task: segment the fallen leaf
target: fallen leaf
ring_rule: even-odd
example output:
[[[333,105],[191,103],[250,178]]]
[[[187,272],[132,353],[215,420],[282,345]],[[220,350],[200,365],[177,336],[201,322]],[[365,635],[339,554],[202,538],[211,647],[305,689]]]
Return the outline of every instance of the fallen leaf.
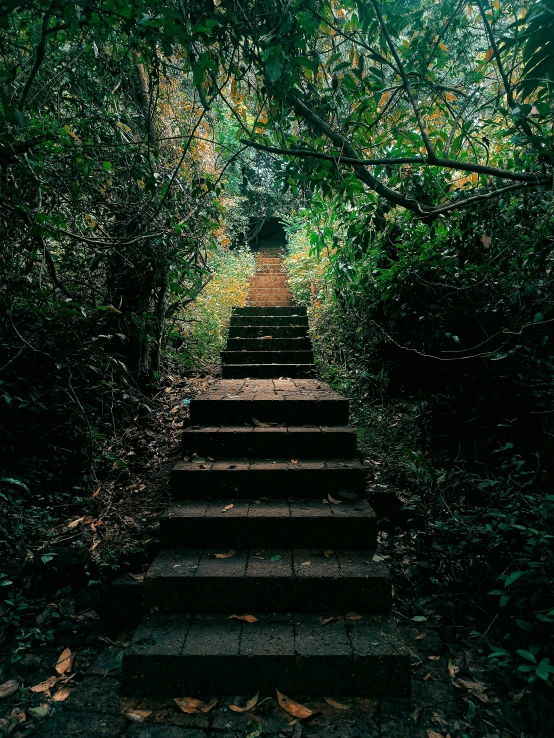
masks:
[[[83,519],[83,516],[72,521],[66,526],[68,528],[66,529],[71,529],[77,526]]]
[[[416,724],[419,719],[422,709],[422,707],[417,707],[412,714],[412,718]]]
[[[291,463],[296,464],[298,464],[298,459],[293,459],[295,458],[291,459]]]
[[[249,614],[240,615],[236,614],[232,614],[229,618],[230,619],[235,619],[248,622],[248,623],[252,623],[257,622],[258,619],[254,616]]]
[[[327,623],[336,621],[339,619],[335,616],[325,616],[320,619],[320,623],[323,624],[327,624]]]
[[[234,504],[232,503],[223,508],[222,512],[225,512],[234,507]]]
[[[334,504],[341,504],[341,501],[334,498],[330,495],[328,493],[327,497],[330,502]]]
[[[66,686],[63,686],[56,692],[52,695],[52,699],[57,702],[65,701],[69,695],[71,691],[70,687]]]
[[[480,701],[483,703],[487,703],[489,702],[489,698],[487,694],[479,692],[475,692],[473,696],[474,696]]]
[[[359,614],[355,612],[350,612],[345,615],[346,620],[354,621],[362,619],[363,615]]]
[[[30,688],[30,691],[36,693],[45,693],[50,694],[50,689],[55,685],[57,681],[57,677],[53,676],[44,681]]]
[[[41,704],[43,705],[28,708],[28,712],[34,717],[39,718],[44,718],[49,714],[50,710],[47,704]]]
[[[491,240],[491,236],[483,234],[481,239],[484,246],[484,247],[488,249],[490,245]]]
[[[352,706],[337,701],[332,698],[328,697],[324,697],[325,702],[331,706],[341,710],[347,710],[351,709]]]
[[[455,684],[463,687],[470,690],[475,691],[482,692],[488,688],[483,684],[475,681],[471,681],[465,680],[460,678],[455,681]]]
[[[278,554],[274,556],[269,560],[273,561],[277,561],[281,560],[281,555],[278,555]]]
[[[283,710],[292,716],[299,719],[304,719],[309,717],[314,714],[314,711],[301,704],[297,703],[276,690],[277,697],[279,704]]]
[[[306,566],[308,566],[312,563],[309,561],[305,561],[307,562],[301,562],[301,565]]]
[[[452,678],[454,678],[459,671],[459,667],[455,665],[450,661],[448,663],[448,670],[451,677]]]
[[[236,552],[232,550],[228,550],[227,552],[214,554],[215,559],[226,559],[230,558],[235,555]]]
[[[133,722],[142,722],[148,717],[152,714],[152,710],[144,710],[134,709],[124,713],[124,716],[128,719]]]
[[[438,655],[431,655],[427,657],[429,658],[428,659],[432,661],[438,661],[441,657]]]
[[[444,738],[443,734],[435,732],[435,731],[428,729],[427,730],[427,734],[428,738]]]
[[[324,557],[329,558],[335,553],[335,550],[332,550],[330,549],[323,552]]]
[[[207,713],[219,702],[216,698],[207,703],[197,699],[185,697],[183,698],[176,698],[174,701],[184,713]]]
[[[132,579],[138,582],[143,582],[144,580],[144,574],[138,574],[128,573],[128,576]]]
[[[431,678],[431,674],[429,672],[424,678],[423,676],[423,681],[427,681]]]
[[[414,639],[417,640],[422,640],[426,638],[426,632],[422,631],[418,631],[415,636]]]
[[[0,698],[5,698],[10,696],[14,694],[18,690],[19,686],[19,682],[15,679],[11,679],[0,685]]]
[[[228,706],[230,710],[236,712],[241,712],[239,713],[245,712],[253,708],[257,704],[258,698],[258,693],[248,700],[243,707],[238,706],[234,704]]]
[[[72,654],[70,649],[66,647],[59,657],[55,667],[56,672],[61,675],[71,670]]]
[[[252,419],[253,421],[254,426],[259,427],[267,427],[268,425],[268,423],[262,422],[257,419],[253,417]]]

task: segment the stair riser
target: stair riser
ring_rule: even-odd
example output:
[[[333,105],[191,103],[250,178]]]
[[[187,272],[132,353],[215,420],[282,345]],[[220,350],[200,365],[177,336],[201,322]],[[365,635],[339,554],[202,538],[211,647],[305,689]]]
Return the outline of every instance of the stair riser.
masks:
[[[365,473],[361,470],[332,470],[326,469],[320,472],[309,471],[287,472],[280,473],[267,471],[223,471],[213,470],[208,472],[201,470],[193,471],[173,470],[171,480],[172,495],[174,499],[202,499],[210,497],[233,497],[251,500],[263,490],[265,496],[273,497],[320,498],[327,494],[334,496],[341,490],[346,490],[363,496],[365,487]]]
[[[309,351],[312,349],[311,342],[308,338],[276,338],[272,339],[244,338],[232,338],[227,340],[227,350],[234,351],[250,350],[251,351],[269,350],[282,351]]]
[[[222,364],[313,364],[314,360],[313,351],[232,351],[227,350],[220,353]]]
[[[190,456],[194,453],[201,457],[224,458],[306,458],[353,458],[356,454],[356,436],[354,432],[339,432],[332,430],[324,432],[310,432],[309,430],[293,432],[272,431],[271,427],[250,432],[226,431],[202,431],[188,430],[183,433],[183,454]]]
[[[269,365],[260,365],[247,364],[243,365],[222,365],[222,378],[227,379],[252,378],[256,378],[277,379],[281,377],[307,379],[315,377],[315,367],[308,365],[301,365],[299,366],[291,364]]]
[[[293,325],[298,326],[308,326],[308,321],[306,316],[242,316],[238,315],[231,317],[230,325],[234,327],[237,326],[258,326],[262,325],[269,326],[289,326]]]
[[[322,551],[328,549],[373,549],[376,544],[376,528],[375,517],[347,518],[326,517],[310,518],[211,518],[207,517],[175,518],[163,517],[161,521],[161,538],[163,546],[172,547],[201,548],[205,546],[227,548],[234,550],[242,548],[316,548]]]
[[[262,654],[258,655],[238,655],[164,656],[153,657],[132,655],[125,656],[123,663],[123,694],[160,696],[173,698],[176,694],[203,697],[207,694],[227,695],[231,692],[246,695],[259,693],[260,697],[275,695],[275,689],[300,699],[329,692],[330,686],[335,697],[367,696],[378,697],[384,696],[403,697],[410,694],[410,657],[405,655],[348,657],[323,654],[309,657],[281,656]]]
[[[259,338],[270,335],[273,338],[307,338],[307,328],[304,326],[231,326],[229,330],[229,338]]]
[[[209,400],[195,399],[190,403],[191,424],[208,426],[253,424],[253,417],[262,422],[289,425],[344,425],[348,423],[349,409],[347,400],[330,400],[326,401],[306,400],[291,401],[253,400]]]
[[[295,315],[304,316],[307,314],[307,310],[305,306],[290,306],[286,307],[249,307],[233,308],[233,315],[250,316],[287,315],[288,316]]]
[[[157,577],[150,580],[146,578],[145,599],[145,608],[147,612],[156,606],[160,612],[220,612],[224,613],[243,612],[333,612],[339,603],[342,610],[377,614],[390,612],[391,606],[391,581],[385,577],[376,580],[355,578],[335,579],[322,578],[306,579],[286,579],[281,577],[219,578],[193,578]]]

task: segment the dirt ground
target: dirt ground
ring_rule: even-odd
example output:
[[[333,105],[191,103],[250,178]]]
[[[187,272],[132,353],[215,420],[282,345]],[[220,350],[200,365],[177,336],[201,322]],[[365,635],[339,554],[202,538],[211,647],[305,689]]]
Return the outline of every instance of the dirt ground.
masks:
[[[188,416],[188,401],[215,381],[213,376],[184,377],[169,373],[147,419],[136,419],[112,444],[113,453],[126,460],[126,468],[116,464],[82,510],[52,531],[43,548],[56,554],[56,566],[23,608],[20,622],[46,635],[42,644],[20,650],[14,661],[13,627],[0,632],[0,736],[47,738],[71,736],[150,738],[250,738],[265,736],[360,738],[536,738],[525,729],[525,693],[502,695],[473,652],[453,644],[445,624],[426,623],[415,617],[403,596],[406,574],[416,556],[416,545],[398,525],[383,517],[378,553],[394,565],[395,613],[412,656],[412,695],[410,699],[333,699],[332,683],[328,694],[304,703],[312,714],[302,719],[281,709],[275,695],[259,696],[255,705],[243,712],[235,711],[229,705],[244,706],[251,696],[233,696],[233,684],[229,685],[229,696],[206,711],[183,712],[174,700],[119,698],[122,656],[140,616],[133,603],[139,601],[144,573],[158,551],[158,517],[169,501],[169,471],[179,456],[179,433]],[[110,584],[115,578],[128,587],[125,609],[119,609]]]

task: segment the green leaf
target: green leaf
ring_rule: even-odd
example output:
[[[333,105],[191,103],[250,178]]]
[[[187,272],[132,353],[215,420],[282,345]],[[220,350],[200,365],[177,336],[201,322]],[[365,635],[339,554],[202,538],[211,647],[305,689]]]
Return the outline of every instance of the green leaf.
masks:
[[[519,578],[525,574],[525,572],[523,571],[514,571],[506,577],[504,584],[505,588],[509,586],[519,579]]]
[[[0,483],[4,482],[22,487],[25,491],[30,492],[29,487],[19,480],[9,477],[4,477],[0,478]]]
[[[270,82],[275,83],[281,76],[284,66],[284,57],[282,49],[280,45],[269,48],[264,54],[264,60],[267,76]]]
[[[276,555],[272,557],[271,556],[271,561],[277,561],[281,560],[281,556],[280,555]]]
[[[515,652],[523,658],[530,662],[535,664],[537,663],[534,655],[528,651],[523,649],[519,649]]]
[[[413,621],[418,622],[423,622],[427,621],[427,617],[423,616],[419,615],[421,616],[416,616],[412,618]]]

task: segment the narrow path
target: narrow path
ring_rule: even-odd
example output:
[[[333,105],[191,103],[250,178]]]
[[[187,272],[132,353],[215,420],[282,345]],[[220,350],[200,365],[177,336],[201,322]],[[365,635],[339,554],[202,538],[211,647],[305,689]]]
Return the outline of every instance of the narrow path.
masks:
[[[297,378],[313,373],[313,356],[308,337],[305,309],[292,307],[281,260],[275,249],[260,249],[257,274],[252,278],[247,307],[234,310],[230,335],[233,348],[223,352],[224,375],[243,379],[222,379],[202,397],[191,402],[191,425],[183,432],[183,460],[173,471],[173,503],[162,518],[162,551],[146,574],[145,611],[154,613],[145,618],[124,658],[124,692],[129,695],[275,694],[275,689],[298,697],[331,692],[335,695],[408,695],[410,688],[410,660],[390,613],[391,589],[387,567],[373,559],[376,542],[376,516],[366,500],[363,467],[356,458],[356,435],[348,423],[348,401],[318,380]],[[298,340],[304,348],[287,348]],[[276,348],[274,341],[289,342]]]

